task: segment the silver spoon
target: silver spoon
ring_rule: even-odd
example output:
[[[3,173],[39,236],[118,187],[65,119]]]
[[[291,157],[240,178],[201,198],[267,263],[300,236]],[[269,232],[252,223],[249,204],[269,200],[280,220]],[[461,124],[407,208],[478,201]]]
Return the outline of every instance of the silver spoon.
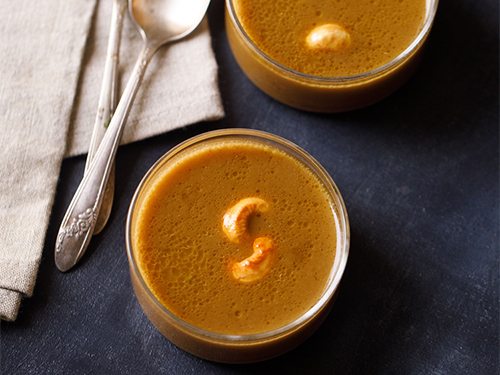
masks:
[[[123,23],[124,15],[127,4],[127,0],[112,0],[112,12],[109,36],[103,76],[96,117],[85,167],[85,171],[88,171],[109,123],[116,106],[117,97],[118,64],[120,44],[120,39]],[[98,215],[96,224],[93,233],[94,235],[100,233],[105,226],[110,216],[113,201],[114,191],[114,168],[112,168],[105,190],[102,204]]]
[[[182,39],[194,31],[204,16],[211,0],[130,0],[130,13],[132,18],[143,38],[144,45],[106,132],[90,167],[79,186],[73,198],[64,217],[56,240],[55,253],[55,262],[58,269],[63,272],[68,270],[75,265],[84,253],[92,236],[102,202],[103,195],[115,157],[127,116],[143,78],[146,67],[155,53],[162,45]]]

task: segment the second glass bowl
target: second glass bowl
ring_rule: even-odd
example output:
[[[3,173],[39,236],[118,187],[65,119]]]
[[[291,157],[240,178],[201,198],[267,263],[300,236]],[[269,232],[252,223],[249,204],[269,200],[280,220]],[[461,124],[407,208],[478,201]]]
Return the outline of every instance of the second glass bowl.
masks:
[[[418,64],[424,44],[429,34],[437,10],[438,0],[427,0],[425,18],[419,33],[406,49],[388,63],[375,69],[357,75],[342,77],[322,77],[304,74],[282,65],[267,55],[252,41],[239,20],[235,8],[235,0],[226,0],[226,31],[231,49],[241,69],[254,84],[268,95],[283,103],[296,108],[309,111],[330,113],[347,111],[370,105],[389,95],[402,85],[414,72]]]

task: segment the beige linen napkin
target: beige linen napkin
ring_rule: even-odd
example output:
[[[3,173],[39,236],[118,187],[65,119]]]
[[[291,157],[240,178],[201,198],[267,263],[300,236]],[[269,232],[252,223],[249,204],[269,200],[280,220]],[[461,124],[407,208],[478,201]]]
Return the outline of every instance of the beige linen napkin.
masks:
[[[122,144],[159,134],[172,129],[204,120],[220,119],[224,115],[217,83],[217,67],[211,46],[211,40],[208,28],[208,22],[204,20],[194,35],[180,42],[159,50],[148,67],[146,74],[129,116],[123,136]],[[91,32],[75,106],[74,120],[68,141],[67,155],[75,155],[87,152],[93,124],[95,118],[106,50],[111,10],[111,0],[98,2],[95,26]],[[123,27],[120,57],[121,88],[124,88],[142,45],[142,39],[127,15]]]
[[[0,319],[15,320],[22,297],[31,295],[33,291],[62,159],[66,155],[76,155],[87,151],[96,111],[106,49],[112,2],[91,0],[62,1],[58,0],[18,1],[0,1],[1,20],[0,27]],[[124,142],[130,142],[203,120],[213,120],[224,116],[217,84],[217,67],[213,54],[207,22],[205,21],[191,38],[163,50],[153,59],[137,97],[124,134]],[[140,48],[140,38],[127,16],[124,23],[120,59],[121,82],[127,79]]]

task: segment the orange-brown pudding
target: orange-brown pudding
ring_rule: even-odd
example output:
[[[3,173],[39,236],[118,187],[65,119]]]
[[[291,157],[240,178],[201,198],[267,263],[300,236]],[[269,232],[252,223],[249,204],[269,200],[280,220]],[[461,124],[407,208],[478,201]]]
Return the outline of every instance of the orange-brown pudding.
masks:
[[[412,71],[414,62],[430,28],[438,0],[344,0],[326,1],[304,0],[226,0],[228,14],[226,20],[228,36],[233,53],[243,70],[253,82],[271,96],[290,105],[307,110],[329,112],[348,110],[369,104],[391,92],[405,80]]]
[[[233,0],[237,16],[250,38],[266,54],[277,62],[294,70],[307,74],[325,77],[346,76],[363,73],[386,64],[398,55],[414,40],[421,28],[425,18],[426,0],[339,0],[335,1],[291,0]],[[328,43],[320,49],[306,39],[315,30],[321,34],[321,25],[337,24],[344,28],[349,35],[350,43],[344,47],[328,48]],[[328,35],[336,31],[326,29],[322,32]],[[346,37],[331,35],[339,40]]]
[[[262,132],[234,130],[219,132],[172,155],[155,167],[138,191],[131,213],[129,240],[133,258],[132,279],[140,302],[151,319],[166,336],[183,348],[206,358],[231,362],[259,360],[283,351],[282,344],[292,339],[287,346],[310,331],[321,319],[315,319],[326,312],[345,264],[348,238],[345,211],[340,197],[329,179],[309,156],[298,149],[287,151],[287,142]],[[214,356],[212,347],[208,355],[204,347],[223,345],[227,350]],[[175,331],[183,327],[196,327],[189,333],[184,332],[179,342]],[[231,336],[240,338],[236,343],[227,340]],[[173,317],[180,322],[176,325],[169,321]],[[279,339],[280,331],[287,339]],[[268,349],[260,351],[259,345]]]
[[[165,169],[162,176],[150,190],[139,213],[136,240],[139,267],[148,285],[160,302],[180,318],[205,330],[228,334],[251,334],[281,327],[293,321],[316,302],[326,286],[335,255],[336,241],[335,222],[329,198],[324,188],[311,171],[282,151],[248,140],[239,140],[205,145],[187,154],[170,167]],[[251,254],[254,239],[265,236],[274,241],[271,270],[258,281],[243,284],[234,278],[229,268],[230,263],[245,259]],[[258,197],[269,205],[266,212],[250,215],[247,239],[236,243],[230,241],[222,230],[223,215],[232,205],[248,197]]]

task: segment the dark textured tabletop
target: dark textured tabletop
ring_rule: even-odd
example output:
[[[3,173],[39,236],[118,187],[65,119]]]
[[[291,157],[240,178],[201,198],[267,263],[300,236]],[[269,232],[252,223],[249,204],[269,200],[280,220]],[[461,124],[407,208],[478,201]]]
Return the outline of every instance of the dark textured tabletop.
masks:
[[[167,134],[120,148],[117,160],[117,187],[114,210],[106,230],[95,238],[79,266],[67,274],[58,273],[53,262],[53,248],[59,224],[83,173],[84,157],[64,160],[34,296],[23,301],[17,322],[1,324],[1,374],[155,374],[301,373],[306,374],[499,374],[499,249],[498,26],[498,0],[442,0],[423,62],[414,77],[394,95],[368,108],[344,114],[322,115],[297,111],[274,101],[254,87],[241,72],[229,50],[223,23],[223,1],[213,0],[209,12],[214,48],[220,68],[219,81],[227,117],[220,121],[196,124]],[[129,202],[142,176],[158,157],[180,142],[203,131],[229,127],[258,128],[286,137],[311,153],[328,170],[343,193],[350,218],[352,239],[350,255],[338,298],[327,320],[309,340],[293,351],[275,359],[254,365],[224,365],[200,360],[175,347],[157,332],[142,312],[132,291],[124,245],[124,225]]]

